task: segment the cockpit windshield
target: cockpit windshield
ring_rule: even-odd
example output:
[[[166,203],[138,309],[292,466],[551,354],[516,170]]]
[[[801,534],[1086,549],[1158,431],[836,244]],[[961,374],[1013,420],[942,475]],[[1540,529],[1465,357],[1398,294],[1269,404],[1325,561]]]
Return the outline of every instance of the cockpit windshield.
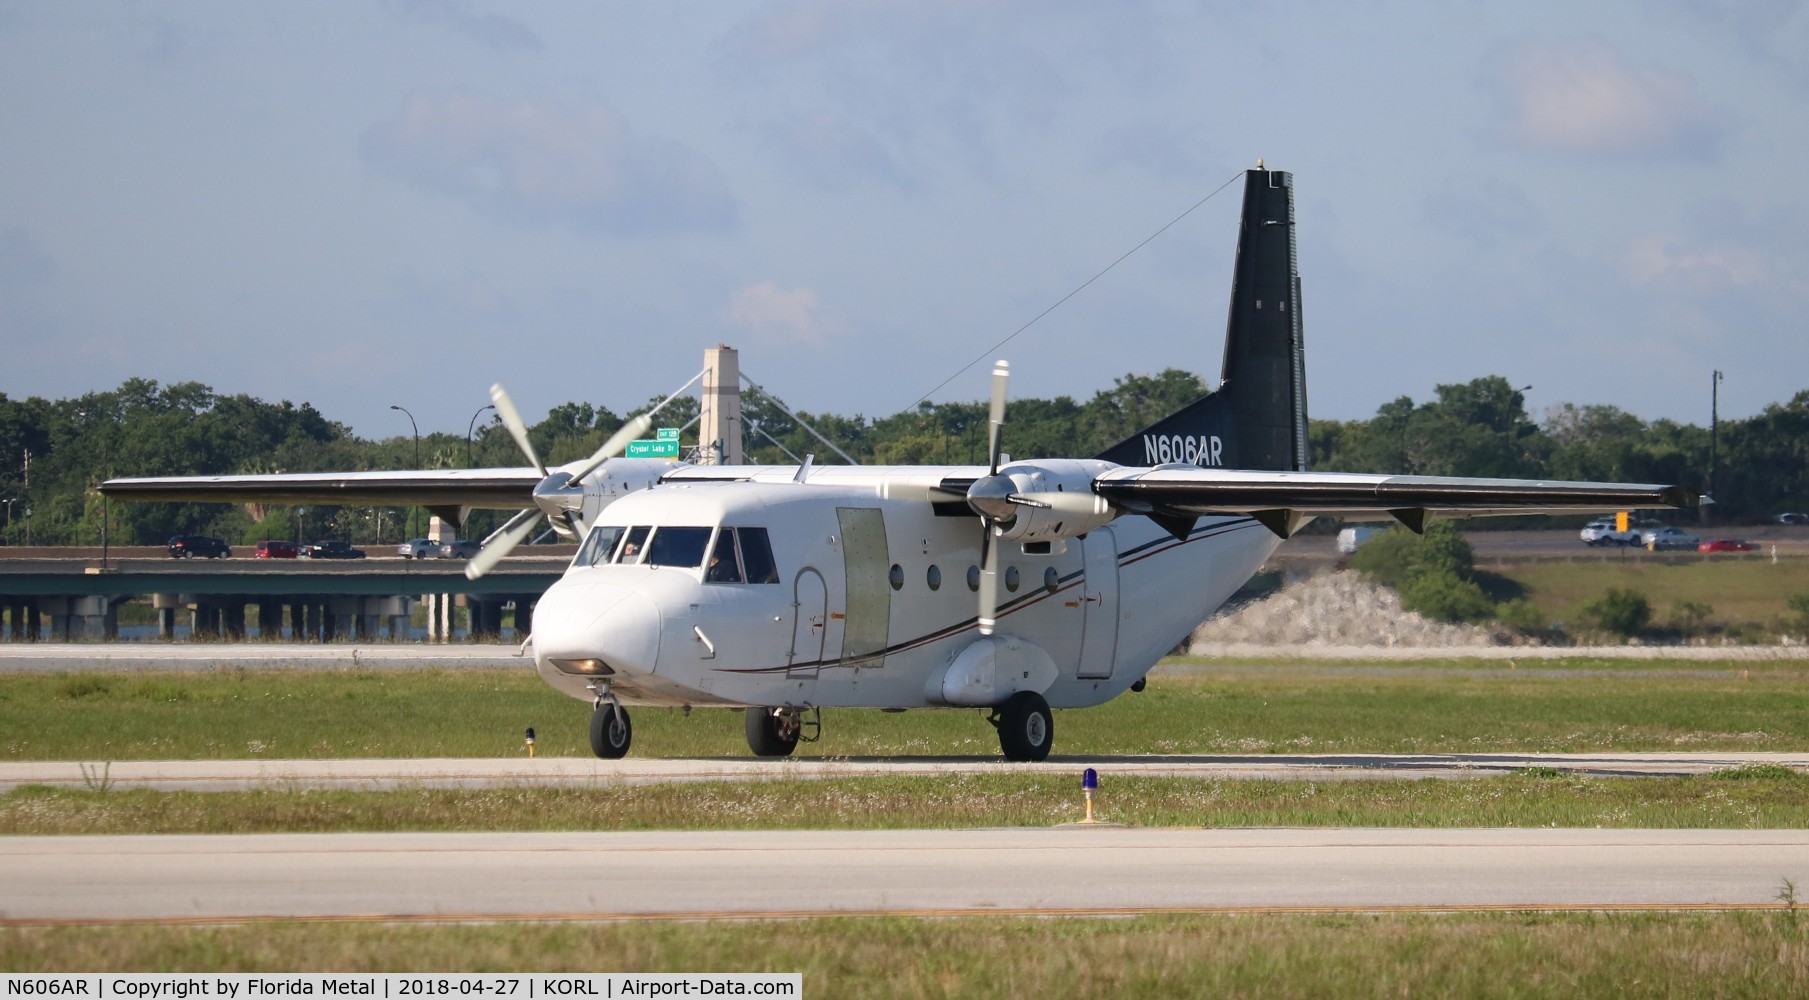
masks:
[[[573,567],[590,567],[606,562],[618,538],[624,529],[619,526],[600,525],[593,528],[586,537],[573,561]]]
[[[665,566],[693,569],[704,568],[706,581],[714,583],[778,583],[778,574],[766,528],[745,527],[659,526],[636,525],[627,527],[600,525],[590,530],[573,561],[574,567],[589,567],[609,564]]]
[[[662,525],[654,529],[645,562],[651,565],[696,568],[703,566],[705,553],[712,531],[711,527],[679,526]]]

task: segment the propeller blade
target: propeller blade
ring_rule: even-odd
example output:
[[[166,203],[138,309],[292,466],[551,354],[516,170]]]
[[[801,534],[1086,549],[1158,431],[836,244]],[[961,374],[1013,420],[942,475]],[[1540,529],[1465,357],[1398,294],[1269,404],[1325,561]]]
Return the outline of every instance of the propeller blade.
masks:
[[[992,636],[996,627],[997,599],[997,556],[1000,545],[994,539],[995,528],[988,522],[985,522],[982,546],[982,567],[980,577],[978,623],[981,636]]]
[[[650,414],[643,414],[632,419],[606,441],[604,445],[591,457],[582,468],[571,475],[570,482],[577,483],[593,472],[607,460],[621,454],[629,443],[644,436],[652,426],[654,420]]]
[[[1009,363],[1002,359],[995,362],[994,368],[989,422],[989,450],[991,475],[998,475],[1001,457],[1001,431],[1004,420],[1009,374]]]
[[[517,409],[501,384],[492,384],[490,395],[500,418],[519,447],[544,478],[547,474],[547,470],[531,443],[526,425]]]
[[[478,553],[467,562],[464,573],[469,580],[477,580],[487,573],[532,531],[541,512],[537,509],[529,509],[519,513],[501,529],[490,536]]]

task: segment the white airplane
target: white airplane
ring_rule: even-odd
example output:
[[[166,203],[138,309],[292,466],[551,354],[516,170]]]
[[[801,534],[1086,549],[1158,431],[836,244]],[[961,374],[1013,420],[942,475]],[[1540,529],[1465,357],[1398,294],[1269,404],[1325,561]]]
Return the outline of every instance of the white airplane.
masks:
[[[1002,451],[1008,367],[995,366],[987,466],[697,466],[615,457],[652,422],[640,417],[588,460],[546,471],[528,440],[525,424],[501,386],[492,389],[499,414],[533,465],[524,469],[113,480],[102,490],[125,498],[423,504],[450,517],[470,507],[526,508],[490,538],[466,570],[475,579],[547,518],[582,544],[568,569],[538,602],[531,636],[539,674],[555,689],[592,705],[590,744],[600,758],[625,756],[632,741],[629,705],[745,708],[747,742],[757,756],[784,756],[819,733],[823,707],[986,709],[1008,760],[1042,761],[1054,745],[1053,709],[1095,706],[1142,685],[1145,672],[1256,572],[1286,537],[1315,515],[1397,520],[1417,532],[1432,518],[1694,506],[1705,500],[1677,486],[1308,473],[1305,379],[1291,174],[1259,168],[1248,171],[1220,389],[1091,459],[1007,460]]]

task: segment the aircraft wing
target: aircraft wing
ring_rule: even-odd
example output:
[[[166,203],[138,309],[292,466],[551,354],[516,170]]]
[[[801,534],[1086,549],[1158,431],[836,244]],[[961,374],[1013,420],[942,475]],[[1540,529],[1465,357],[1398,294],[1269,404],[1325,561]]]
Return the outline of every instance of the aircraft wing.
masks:
[[[361,506],[393,505],[438,508],[515,509],[533,507],[533,490],[544,478],[534,467],[489,469],[272,474],[112,479],[100,485],[101,492],[111,497],[142,501],[194,501],[224,503],[316,503]]]
[[[1126,468],[1109,470],[1096,478],[1093,491],[1113,504],[1130,512],[1147,514],[1166,525],[1169,520],[1191,523],[1191,518],[1211,514],[1240,513],[1253,515],[1285,538],[1303,520],[1320,514],[1360,519],[1393,518],[1418,531],[1430,518],[1553,513],[1594,513],[1663,507],[1693,508],[1713,500],[1676,485],[1231,470],[1174,467]]]

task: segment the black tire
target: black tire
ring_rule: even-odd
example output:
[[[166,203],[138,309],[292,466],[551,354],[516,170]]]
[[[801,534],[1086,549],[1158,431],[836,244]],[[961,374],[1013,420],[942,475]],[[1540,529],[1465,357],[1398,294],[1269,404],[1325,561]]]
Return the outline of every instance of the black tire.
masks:
[[[759,757],[788,757],[793,753],[799,740],[800,727],[795,724],[789,727],[789,734],[778,717],[769,708],[751,707],[745,711],[745,727],[747,742],[752,752]]]
[[[595,756],[605,759],[620,759],[626,755],[632,742],[632,725],[627,710],[605,702],[594,711],[589,728],[590,742]]]
[[[1045,698],[1034,692],[1019,692],[1011,697],[999,708],[997,726],[1002,750],[1005,758],[1012,761],[1039,762],[1048,758],[1053,742],[1053,721],[1051,712]]]

